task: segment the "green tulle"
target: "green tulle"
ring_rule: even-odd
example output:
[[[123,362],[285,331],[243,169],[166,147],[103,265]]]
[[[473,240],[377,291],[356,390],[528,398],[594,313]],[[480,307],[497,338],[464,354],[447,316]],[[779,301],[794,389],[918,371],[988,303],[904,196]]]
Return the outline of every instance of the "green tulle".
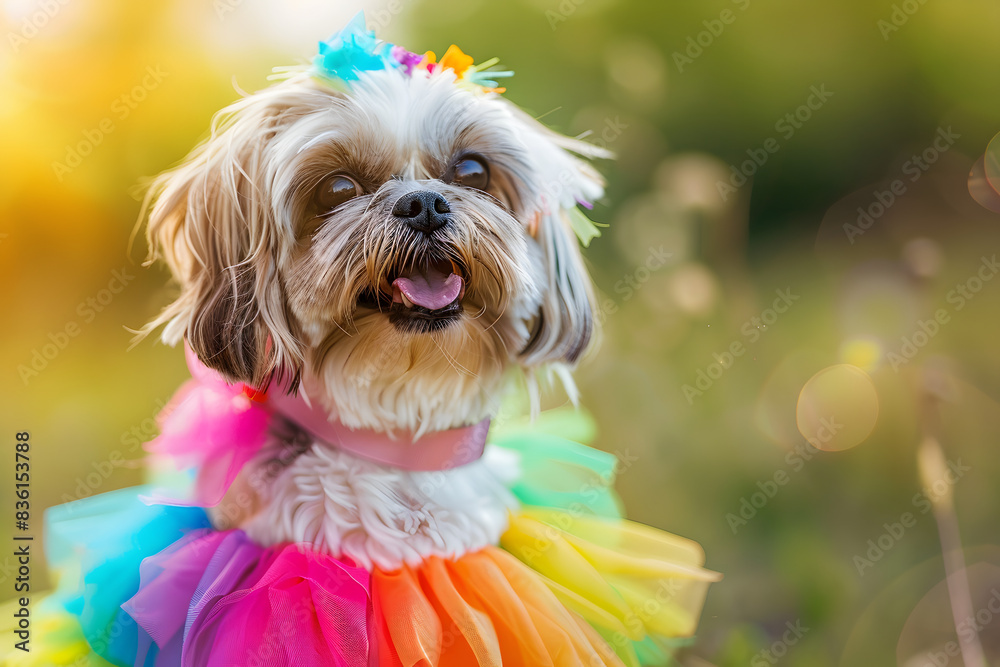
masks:
[[[623,518],[622,502],[613,488],[617,463],[615,456],[579,443],[592,442],[596,429],[592,417],[584,411],[567,408],[561,408],[544,412],[533,422],[525,418],[506,420],[492,428],[490,441],[493,445],[517,453],[520,459],[521,475],[510,488],[520,502],[526,505],[556,508],[606,517]]]
[[[541,412],[533,422],[527,417],[500,419],[491,429],[490,444],[518,454],[521,474],[510,489],[523,505],[560,509],[576,516],[593,515],[615,519],[624,519],[623,504],[613,488],[618,461],[614,455],[586,446],[596,437],[596,424],[589,412],[566,407]],[[658,666],[679,665],[672,655],[679,649],[693,642],[693,637],[646,637],[639,641],[627,640],[627,647],[618,645],[624,638],[613,633],[603,636],[627,665]],[[521,414],[527,407],[519,394],[506,406],[508,413]]]

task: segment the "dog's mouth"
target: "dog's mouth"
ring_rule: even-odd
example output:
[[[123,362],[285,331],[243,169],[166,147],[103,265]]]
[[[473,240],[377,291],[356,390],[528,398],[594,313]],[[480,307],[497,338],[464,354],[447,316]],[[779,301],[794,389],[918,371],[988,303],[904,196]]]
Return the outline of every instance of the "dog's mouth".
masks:
[[[417,262],[410,267],[392,272],[376,292],[368,290],[359,297],[359,306],[376,307],[388,313],[390,322],[403,331],[419,333],[442,329],[459,318],[462,312],[462,300],[465,295],[466,283],[461,267],[451,260]]]

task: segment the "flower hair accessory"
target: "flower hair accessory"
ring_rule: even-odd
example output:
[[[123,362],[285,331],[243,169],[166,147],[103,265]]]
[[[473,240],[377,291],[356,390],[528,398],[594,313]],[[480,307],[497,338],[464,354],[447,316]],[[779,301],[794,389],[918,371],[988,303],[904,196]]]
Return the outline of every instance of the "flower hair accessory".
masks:
[[[431,50],[421,55],[411,52],[403,47],[377,39],[374,31],[367,29],[363,12],[359,12],[344,28],[325,41],[320,42],[317,55],[313,58],[310,74],[337,90],[345,90],[365,72],[395,69],[410,77],[431,77],[451,73],[456,84],[474,91],[502,94],[506,89],[499,86],[497,79],[512,77],[513,71],[491,69],[499,63],[499,58],[493,58],[478,64],[456,45],[452,44],[440,59]],[[582,245],[588,246],[592,239],[601,235],[600,226],[576,207],[568,206],[568,222]],[[578,200],[577,205],[592,209],[590,202]]]
[[[451,71],[457,84],[488,92],[501,93],[505,91],[495,80],[512,76],[512,71],[487,71],[499,63],[499,58],[492,58],[478,65],[456,45],[451,45],[438,62],[435,52],[428,51],[422,55],[411,52],[400,46],[376,39],[374,31],[367,30],[363,12],[359,12],[343,29],[327,40],[319,43],[319,51],[313,60],[312,73],[326,82],[338,86],[357,80],[360,72],[393,69],[401,70],[408,76],[432,76]]]

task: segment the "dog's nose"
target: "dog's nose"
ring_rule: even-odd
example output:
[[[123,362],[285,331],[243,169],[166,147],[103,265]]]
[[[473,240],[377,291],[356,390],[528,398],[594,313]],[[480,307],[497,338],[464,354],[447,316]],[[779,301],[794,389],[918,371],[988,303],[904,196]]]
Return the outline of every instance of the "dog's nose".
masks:
[[[450,220],[450,207],[446,199],[439,193],[428,190],[422,190],[409,193],[399,198],[393,207],[392,214],[415,230],[423,232],[428,234],[446,225]]]

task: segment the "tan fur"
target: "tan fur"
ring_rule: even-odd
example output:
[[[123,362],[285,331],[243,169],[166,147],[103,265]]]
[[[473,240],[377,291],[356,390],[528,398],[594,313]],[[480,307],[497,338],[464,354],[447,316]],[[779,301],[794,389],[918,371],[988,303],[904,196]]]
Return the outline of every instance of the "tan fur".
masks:
[[[328,88],[302,72],[230,106],[216,118],[210,138],[175,169],[162,174],[154,185],[148,229],[153,258],[164,258],[180,284],[181,294],[144,332],[164,324],[163,339],[171,344],[185,338],[203,362],[231,379],[262,387],[277,373],[292,391],[300,378],[348,425],[386,431],[406,429],[421,433],[478,421],[494,412],[501,379],[510,365],[531,374],[546,364],[574,364],[591,338],[593,293],[577,243],[563,212],[580,200],[601,197],[603,183],[595,171],[568,151],[592,157],[605,156],[598,148],[554,134],[498,96],[456,87],[447,74],[424,78],[386,71],[364,74],[346,95]],[[398,330],[380,310],[358,306],[359,293],[385,285],[389,270],[430,251],[389,212],[398,197],[418,189],[439,191],[451,204],[453,223],[442,231],[443,242],[433,250],[460,265],[467,277],[462,319],[437,332],[417,333]],[[318,183],[333,173],[349,173],[367,192],[319,219],[309,206]],[[455,158],[471,150],[488,160],[493,182],[486,194],[440,180]]]

